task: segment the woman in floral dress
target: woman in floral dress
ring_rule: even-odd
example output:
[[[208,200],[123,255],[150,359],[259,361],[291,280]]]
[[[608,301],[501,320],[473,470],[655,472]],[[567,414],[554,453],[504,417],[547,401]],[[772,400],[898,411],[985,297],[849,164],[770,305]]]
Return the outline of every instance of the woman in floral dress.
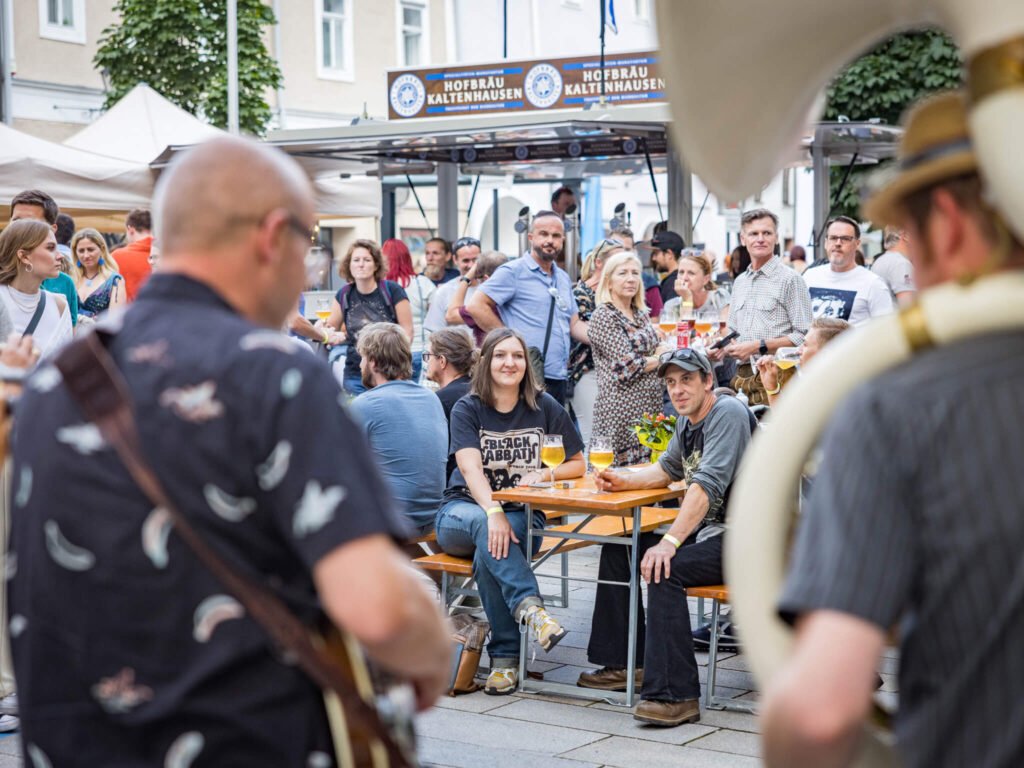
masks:
[[[659,361],[658,335],[648,316],[643,296],[642,267],[635,253],[625,252],[607,259],[597,293],[597,307],[590,319],[589,336],[597,372],[598,392],[594,414],[593,434],[612,438],[615,455],[615,467],[649,461],[650,451],[640,444],[631,426],[632,422],[646,412],[660,412],[662,403],[662,385],[656,374]]]

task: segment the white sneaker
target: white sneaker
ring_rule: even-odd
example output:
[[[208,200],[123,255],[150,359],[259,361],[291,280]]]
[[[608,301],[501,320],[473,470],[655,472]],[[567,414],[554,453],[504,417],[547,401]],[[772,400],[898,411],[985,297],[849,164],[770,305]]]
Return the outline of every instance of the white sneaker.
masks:
[[[6,715],[17,716],[19,712],[18,707],[18,698],[16,692],[0,699],[0,715]]]
[[[0,733],[6,733],[16,731],[20,728],[20,719],[17,717],[9,715],[2,715],[0,718]]]
[[[484,688],[484,692],[489,695],[508,695],[514,692],[518,685],[518,670],[515,668],[502,668],[496,667],[491,670]]]
[[[522,616],[520,620],[531,632],[536,642],[541,646],[544,651],[549,651],[566,635],[566,631],[542,606],[531,605]]]

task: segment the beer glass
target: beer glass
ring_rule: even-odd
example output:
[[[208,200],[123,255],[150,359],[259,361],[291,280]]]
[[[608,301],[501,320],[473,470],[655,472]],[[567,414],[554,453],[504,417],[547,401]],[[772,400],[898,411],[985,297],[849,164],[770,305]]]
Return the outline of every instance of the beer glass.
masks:
[[[595,474],[598,474],[611,466],[614,462],[614,454],[613,443],[611,437],[594,435],[591,439],[589,454],[589,459],[590,463],[595,469]],[[598,490],[597,493],[603,493],[603,491]]]
[[[795,347],[781,347],[776,352],[774,356],[775,365],[781,370],[787,370],[793,368],[799,362],[800,356],[799,348]]]
[[[555,470],[565,459],[565,453],[561,434],[544,434],[541,450],[541,462],[550,469],[550,483],[549,492],[555,492],[554,477]]]
[[[316,317],[321,321],[326,322],[330,315],[330,297],[321,296],[316,298],[315,303],[316,303],[315,310]]]
[[[679,304],[663,307],[662,312],[659,318],[658,326],[665,336],[666,341],[675,338],[675,334],[679,318]]]

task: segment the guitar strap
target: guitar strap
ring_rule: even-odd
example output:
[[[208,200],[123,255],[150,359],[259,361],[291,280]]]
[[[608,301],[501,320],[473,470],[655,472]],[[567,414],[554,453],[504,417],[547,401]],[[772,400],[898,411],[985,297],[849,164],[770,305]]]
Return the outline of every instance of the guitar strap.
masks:
[[[152,503],[168,512],[179,535],[208,569],[244,607],[249,614],[281,649],[289,653],[309,677],[323,690],[337,692],[349,730],[360,730],[380,742],[395,768],[409,768],[410,762],[389,733],[375,709],[360,698],[353,672],[334,662],[322,646],[315,643],[309,629],[267,587],[255,582],[224,561],[196,530],[171,500],[154,472],[144,459],[127,384],[106,347],[113,332],[98,328],[67,346],[54,361],[68,390],[87,418],[97,426],[106,440],[114,449],[136,483]]]

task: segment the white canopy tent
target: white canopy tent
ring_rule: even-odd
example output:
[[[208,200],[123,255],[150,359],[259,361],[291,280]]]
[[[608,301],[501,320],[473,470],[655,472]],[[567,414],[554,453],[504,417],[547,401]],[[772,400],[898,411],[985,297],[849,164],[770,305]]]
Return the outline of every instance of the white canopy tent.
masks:
[[[53,197],[64,211],[72,215],[81,226],[101,226],[123,228],[124,214],[134,208],[149,206],[155,173],[144,164],[104,156],[40,139],[0,124],[0,222],[6,223],[9,213],[8,203],[16,194],[27,189],[40,189]]]
[[[65,144],[70,147],[159,167],[165,164],[173,152],[224,134],[221,129],[208,125],[171,102],[145,84],[139,84],[89,126],[67,140]],[[297,158],[313,181],[317,198],[317,209],[322,218],[378,217],[380,213],[381,190],[379,180],[362,176],[345,179],[339,178],[342,171],[365,173],[366,165],[341,161],[325,162],[318,158]]]

